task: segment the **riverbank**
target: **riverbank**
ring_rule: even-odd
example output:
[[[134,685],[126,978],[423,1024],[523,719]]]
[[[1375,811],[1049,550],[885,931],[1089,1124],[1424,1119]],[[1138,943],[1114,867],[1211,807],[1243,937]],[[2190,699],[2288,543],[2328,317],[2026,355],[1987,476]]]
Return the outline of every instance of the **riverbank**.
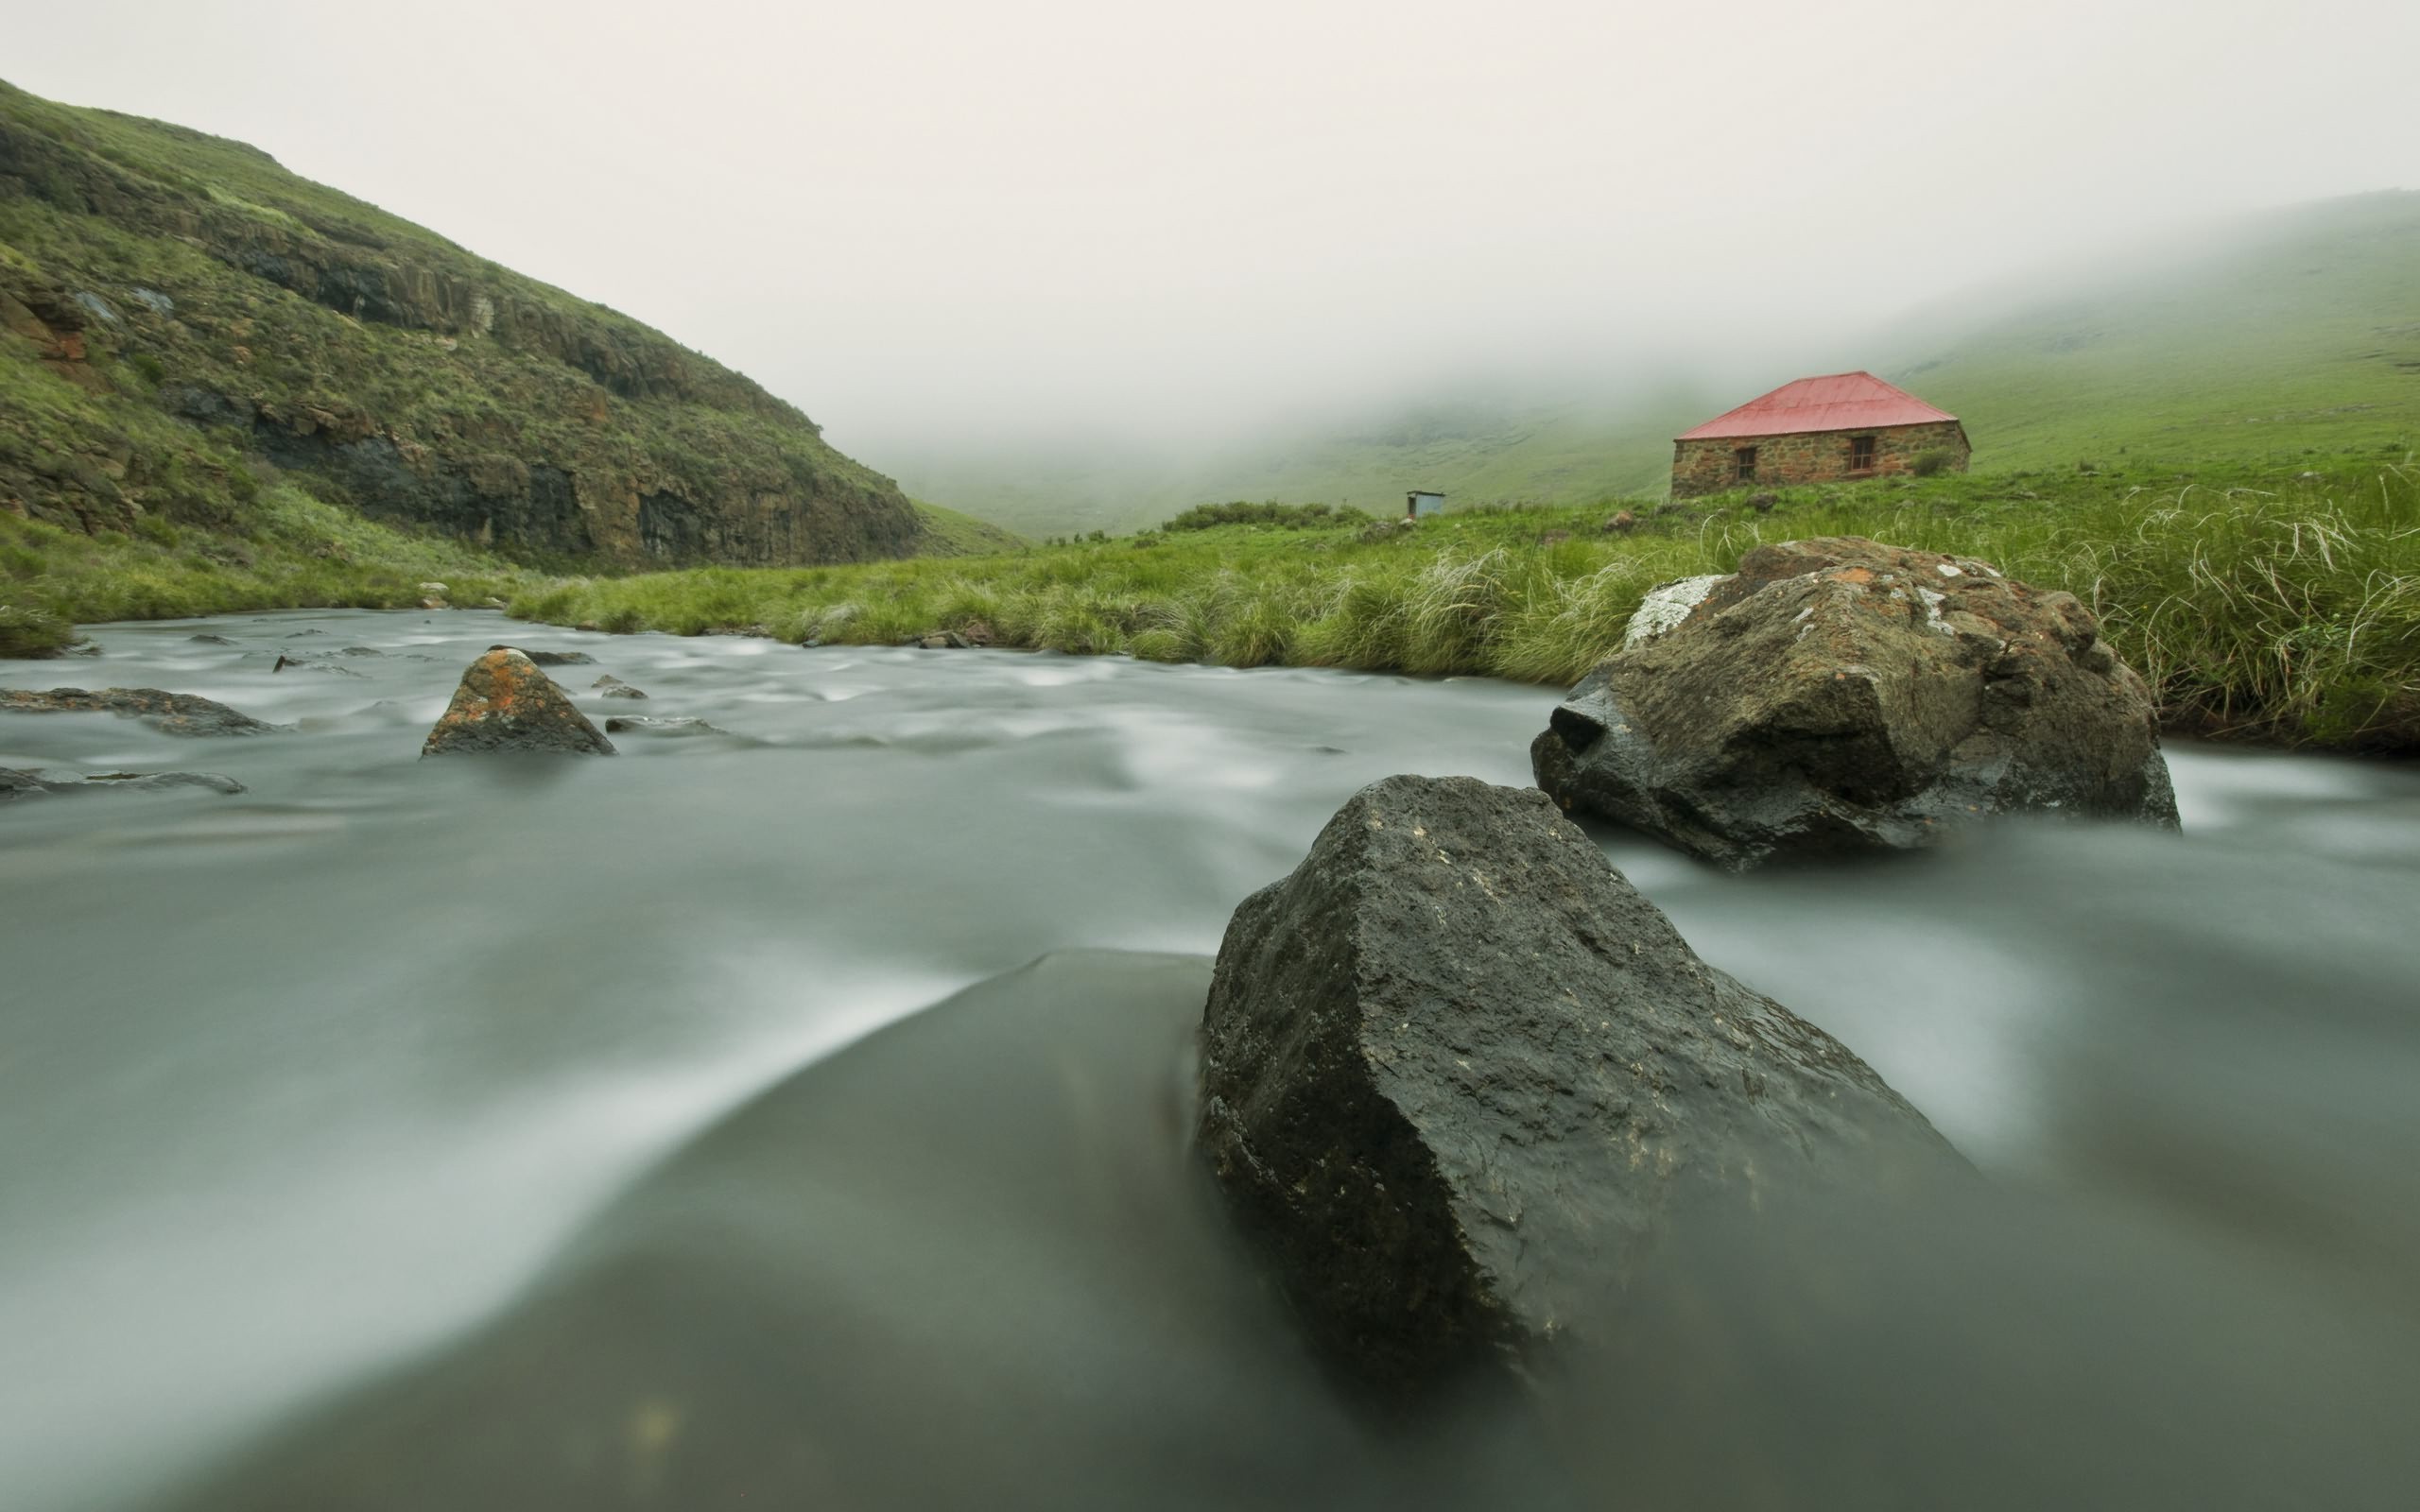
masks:
[[[1011,556],[785,571],[715,569],[562,582],[511,597],[517,618],[688,634],[742,629],[798,644],[887,644],[942,630],[976,644],[1234,666],[1288,665],[1487,676],[1567,685],[1616,644],[1644,592],[1664,580],[1728,570],[1761,542],[1843,533],[1990,559],[2014,577],[2072,592],[2099,614],[2109,641],[2151,681],[2168,727],[2214,738],[2379,752],[2420,752],[2420,467],[2402,452],[2259,467],[2100,467],[1744,492],[1660,507],[1651,502],[1441,515],[1409,527],[1318,513],[1063,543]]]
[[[1329,510],[1199,509],[1161,529],[999,553],[807,569],[698,569],[627,576],[568,576],[363,520],[280,481],[262,490],[240,535],[146,520],[136,533],[90,537],[0,513],[0,656],[39,654],[66,644],[74,624],[285,608],[414,606],[424,579],[446,581],[455,604],[501,599],[524,621],[690,634],[739,629],[795,644],[893,644],[937,630],[988,645],[1236,666],[1290,665],[1485,677],[1568,685],[1616,644],[1643,593],[1660,581],[1728,569],[1762,541],[1843,533],[1983,558],[2028,582],[2066,588],[2095,610],[2112,644],[2151,681],[2169,728],[2212,738],[2384,753],[2420,752],[2420,467],[2401,449],[2256,466],[2101,466],[1745,492],[1675,506],[1613,499],[1589,507],[1452,513],[1406,527]]]

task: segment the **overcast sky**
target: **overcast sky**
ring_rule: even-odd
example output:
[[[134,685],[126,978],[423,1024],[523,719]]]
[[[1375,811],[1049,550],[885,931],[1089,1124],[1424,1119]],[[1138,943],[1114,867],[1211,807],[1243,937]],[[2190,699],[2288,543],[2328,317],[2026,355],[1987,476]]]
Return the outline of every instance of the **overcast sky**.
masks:
[[[1217,429],[1414,389],[1452,375],[1590,359],[1647,366],[1854,331],[1858,320],[2189,217],[2420,181],[2411,67],[2420,46],[2416,0],[2092,0],[1488,4],[881,0],[841,4],[213,3],[209,0],[5,0],[0,76],[46,96],[164,118],[240,139],[508,266],[641,317],[792,398],[869,462],[941,437]]]

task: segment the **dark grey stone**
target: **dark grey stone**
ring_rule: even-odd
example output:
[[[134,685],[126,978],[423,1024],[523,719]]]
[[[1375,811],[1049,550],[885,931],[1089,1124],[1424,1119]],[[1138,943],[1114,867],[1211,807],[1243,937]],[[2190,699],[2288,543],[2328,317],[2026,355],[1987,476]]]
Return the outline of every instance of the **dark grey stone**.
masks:
[[[1676,1211],[1692,1203],[1745,1211],[1773,1194],[1846,1185],[1877,1190],[1963,1169],[1944,1140],[1862,1061],[1821,1030],[1699,960],[1670,924],[1542,794],[1458,778],[1393,777],[1360,791],[1331,819],[1294,873],[1240,904],[1221,944],[1204,1019],[1200,1143],[1241,1228],[1264,1249],[1318,1348],[1381,1396],[1415,1396],[1479,1364],[1520,1361],[1587,1330]]]

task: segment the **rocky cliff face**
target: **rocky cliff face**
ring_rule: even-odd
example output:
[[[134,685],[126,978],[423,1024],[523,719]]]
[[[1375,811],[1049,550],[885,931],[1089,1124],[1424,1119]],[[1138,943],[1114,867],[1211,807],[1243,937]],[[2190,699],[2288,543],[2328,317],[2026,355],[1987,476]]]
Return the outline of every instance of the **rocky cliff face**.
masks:
[[[239,507],[243,490],[210,486],[229,454],[257,458],[370,515],[417,523],[503,548],[628,564],[825,562],[909,555],[919,544],[916,513],[893,483],[830,449],[807,417],[753,383],[637,322],[490,264],[425,231],[285,172],[257,149],[172,126],[53,105],[0,84],[0,376],[22,417],[0,413],[0,508],[87,531],[130,528],[147,511],[198,516]],[[44,373],[80,391],[45,402]]]

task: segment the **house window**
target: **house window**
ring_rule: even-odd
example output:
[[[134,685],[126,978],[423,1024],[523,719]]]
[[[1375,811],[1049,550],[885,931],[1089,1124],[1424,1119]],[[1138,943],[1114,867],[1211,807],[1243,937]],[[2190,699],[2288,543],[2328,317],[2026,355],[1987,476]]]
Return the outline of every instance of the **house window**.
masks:
[[[1849,467],[1852,472],[1873,471],[1876,461],[1876,438],[1872,436],[1859,436],[1851,438],[1850,446]]]
[[[1757,447],[1739,447],[1735,453],[1737,468],[1736,476],[1738,481],[1754,481],[1756,474]]]

